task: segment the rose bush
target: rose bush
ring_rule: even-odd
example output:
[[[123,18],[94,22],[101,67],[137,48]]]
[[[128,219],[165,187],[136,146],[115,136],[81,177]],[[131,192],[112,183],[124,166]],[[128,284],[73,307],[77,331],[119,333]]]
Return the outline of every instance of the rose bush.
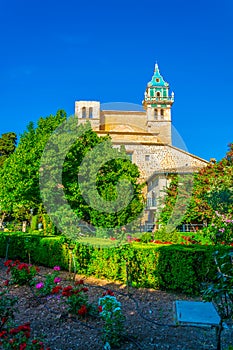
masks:
[[[11,273],[11,278],[10,282],[14,284],[23,285],[28,284],[32,284],[33,280],[33,279],[38,272],[39,272],[39,268],[30,264],[25,263],[18,261],[20,260],[15,260],[14,262],[11,260],[7,260],[4,264],[7,268],[8,266],[7,273]]]

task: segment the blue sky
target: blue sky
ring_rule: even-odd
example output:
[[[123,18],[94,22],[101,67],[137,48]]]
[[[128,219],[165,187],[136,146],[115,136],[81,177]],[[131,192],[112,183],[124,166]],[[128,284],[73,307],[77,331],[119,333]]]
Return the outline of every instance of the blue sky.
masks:
[[[151,78],[156,60],[159,65],[160,71],[175,93],[175,102],[173,108],[173,124],[183,139],[189,152],[207,160],[213,157],[219,160],[225,156],[228,143],[233,142],[233,115],[232,110],[233,88],[233,0],[209,0],[123,1],[107,1],[49,0],[0,0],[0,20],[1,42],[0,67],[0,91],[1,113],[0,134],[13,130],[18,134],[22,133],[30,121],[36,122],[39,117],[55,114],[58,109],[63,109],[70,115],[74,113],[74,100],[98,100],[102,103],[115,102],[141,103],[147,83]]]

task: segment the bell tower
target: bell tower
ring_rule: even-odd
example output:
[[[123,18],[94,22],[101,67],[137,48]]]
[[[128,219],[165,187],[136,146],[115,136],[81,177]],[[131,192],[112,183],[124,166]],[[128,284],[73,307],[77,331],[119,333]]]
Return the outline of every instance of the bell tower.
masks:
[[[168,144],[172,144],[171,135],[171,108],[174,101],[174,95],[173,91],[169,97],[169,85],[164,79],[160,73],[159,68],[157,62],[155,65],[154,73],[151,80],[148,84],[144,95],[143,106],[146,111],[147,117],[147,131],[152,133],[154,132],[159,133],[158,137],[161,142]]]
[[[100,130],[100,102],[96,101],[76,101],[75,104],[75,114],[78,118],[78,124],[81,124],[86,123],[87,119],[90,122],[92,129],[96,131]]]

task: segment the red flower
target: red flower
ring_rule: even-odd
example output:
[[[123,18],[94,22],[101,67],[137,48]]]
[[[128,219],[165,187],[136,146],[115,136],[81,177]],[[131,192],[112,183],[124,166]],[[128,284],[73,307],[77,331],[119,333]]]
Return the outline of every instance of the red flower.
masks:
[[[84,284],[84,280],[82,279],[78,280],[75,282],[75,286],[76,285]]]
[[[69,291],[73,289],[74,288],[70,285],[68,285],[68,286],[63,288],[63,291]]]
[[[28,322],[23,325],[21,325],[15,328],[10,329],[10,334],[16,334],[22,331],[25,332],[30,332],[30,323]]]
[[[8,333],[13,334],[17,334],[19,332],[18,328],[19,327],[10,329],[10,332]]]
[[[0,338],[2,338],[7,332],[4,330],[0,332]]]
[[[102,306],[100,304],[98,307],[98,311],[101,312],[102,312]]]
[[[83,287],[81,290],[81,291],[86,292],[88,291],[88,288],[87,287]]]
[[[19,350],[23,350],[26,349],[27,345],[25,342],[23,344],[22,342],[19,346]]]
[[[87,313],[87,309],[85,305],[82,305],[80,309],[78,310],[78,314],[83,316],[84,315]]]
[[[75,294],[76,295],[82,291],[80,289],[76,289],[72,291],[71,294]]]
[[[28,322],[24,324],[17,327],[21,330],[19,331],[30,331],[30,323]]]
[[[9,284],[9,280],[6,280],[6,282],[5,280],[3,284],[6,286],[10,285]]]
[[[114,296],[114,292],[109,289],[110,290],[108,290],[101,295],[105,296],[107,295]]]
[[[56,286],[52,289],[51,293],[54,294],[59,293],[59,291],[63,288],[60,286]]]
[[[18,269],[21,270],[25,269],[29,274],[30,272],[28,265],[29,264],[23,263],[22,263],[18,265]]]
[[[9,266],[11,265],[12,260],[6,260],[8,261],[4,262],[4,266],[8,267]]]
[[[67,296],[68,297],[72,295],[72,291],[73,287],[69,285],[70,286],[68,286],[64,288],[63,289],[62,294],[63,296]]]

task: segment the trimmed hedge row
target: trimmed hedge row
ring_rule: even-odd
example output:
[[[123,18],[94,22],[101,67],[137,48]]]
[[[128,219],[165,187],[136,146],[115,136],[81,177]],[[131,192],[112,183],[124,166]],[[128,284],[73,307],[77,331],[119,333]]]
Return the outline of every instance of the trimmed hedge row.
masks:
[[[186,246],[178,245],[162,245],[135,243],[128,244],[112,248],[100,248],[83,244],[79,242],[73,243],[72,248],[67,240],[61,236],[50,236],[26,235],[21,233],[8,235],[3,232],[0,236],[0,256],[5,258],[8,244],[8,258],[13,259],[17,258],[23,261],[28,261],[29,255],[31,262],[50,267],[58,265],[63,269],[68,270],[70,265],[75,266],[77,273],[115,280],[130,284],[135,287],[157,288],[191,294],[198,294],[201,283],[215,278],[216,274],[216,268],[214,263],[212,254],[216,247],[212,246],[208,246],[190,245]],[[221,246],[218,250],[225,251],[231,249],[226,247]]]

